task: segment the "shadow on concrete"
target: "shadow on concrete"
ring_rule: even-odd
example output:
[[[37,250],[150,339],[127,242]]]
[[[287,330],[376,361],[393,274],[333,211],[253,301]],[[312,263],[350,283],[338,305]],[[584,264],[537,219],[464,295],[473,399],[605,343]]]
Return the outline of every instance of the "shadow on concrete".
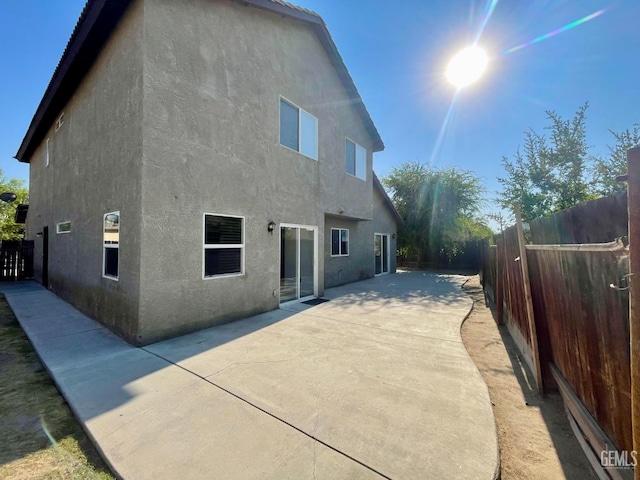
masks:
[[[208,439],[212,431],[220,432],[213,450],[231,452],[246,446],[253,457],[265,452],[249,448],[261,429],[251,430],[254,423],[265,422],[297,430],[294,445],[302,445],[297,438],[313,442],[314,453],[320,438],[329,439],[333,452],[358,452],[359,464],[376,472],[402,472],[395,477],[426,478],[427,469],[436,478],[446,478],[451,472],[449,453],[424,460],[424,452],[437,447],[465,459],[464,473],[449,478],[489,478],[498,462],[492,413],[484,386],[459,339],[460,323],[469,310],[470,300],[460,287],[465,279],[458,276],[436,275],[426,271],[383,276],[325,291],[325,298],[332,300],[316,306],[293,304],[273,311],[139,348],[133,347],[36,283],[25,283],[4,289],[8,300],[40,357],[74,412],[105,457],[133,469],[131,458],[144,452],[150,457],[170,435],[172,448],[179,449],[190,442],[193,429]],[[178,465],[167,451],[155,465]],[[204,447],[202,460],[207,464],[213,457]],[[396,427],[403,435],[388,435]],[[382,326],[388,327],[386,332],[370,329]],[[189,455],[182,455],[181,461],[189,462]],[[408,475],[413,468],[421,474]],[[412,459],[399,463],[399,457]]]
[[[167,392],[188,388],[198,378],[182,370],[169,369],[173,364],[150,351],[132,346],[100,324],[88,318],[69,304],[35,282],[16,282],[9,284],[0,284],[0,292],[5,295],[22,328],[45,368],[77,417],[85,423],[95,419],[98,424],[103,414],[115,411],[134,399],[140,403],[136,410],[144,411],[156,405]],[[222,325],[174,339],[171,342],[191,344],[189,351],[193,354],[217,347],[274,324],[297,313],[280,309],[246,319]],[[97,426],[99,431],[115,431],[130,420],[124,413],[118,421],[113,421],[114,415],[110,415],[109,421]],[[192,335],[199,335],[195,344]]]
[[[459,287],[464,281],[460,276],[436,275],[431,272],[413,271],[381,276],[355,283],[327,289],[323,297],[331,301],[318,305],[290,304],[279,309],[160,342],[141,348],[132,346],[100,324],[90,319],[54,294],[35,282],[18,282],[0,285],[0,292],[5,294],[24,331],[50,374],[78,417],[86,421],[112,411],[135,398],[149,396],[148,406],[153,405],[154,398],[164,390],[187,387],[195,379],[188,375],[176,375],[168,370],[172,365],[271,326],[301,312],[337,314],[358,305],[364,315],[381,310],[386,317],[412,308],[417,312],[428,305],[431,312],[437,314],[441,305],[444,311],[453,306],[468,310],[468,297]],[[141,388],[137,381],[152,375],[157,377],[157,388],[153,395]],[[168,343],[171,351],[171,362],[159,354]],[[144,389],[156,383],[146,381]],[[420,288],[415,288],[417,276],[420,281]]]

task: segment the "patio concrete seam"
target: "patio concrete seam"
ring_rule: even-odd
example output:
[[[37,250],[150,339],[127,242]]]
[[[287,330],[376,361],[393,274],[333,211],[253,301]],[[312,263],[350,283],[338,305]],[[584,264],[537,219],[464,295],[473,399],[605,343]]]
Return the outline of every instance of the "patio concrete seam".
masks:
[[[266,410],[237,394],[194,372],[160,355],[150,351],[144,347],[140,347],[140,349],[165,361],[203,380],[213,386],[241,401],[261,412],[288,426],[307,437],[323,445],[333,451],[345,457],[387,480],[393,480],[392,478],[346,453],[319,439],[281,418]]]
[[[69,333],[66,333],[58,335],[52,334],[50,337],[48,332],[47,334],[47,338],[52,340],[66,338],[64,337],[69,337],[75,335],[82,334],[99,330],[105,330],[109,331],[104,327],[100,326],[97,326],[93,328],[89,328],[85,330],[77,331]]]

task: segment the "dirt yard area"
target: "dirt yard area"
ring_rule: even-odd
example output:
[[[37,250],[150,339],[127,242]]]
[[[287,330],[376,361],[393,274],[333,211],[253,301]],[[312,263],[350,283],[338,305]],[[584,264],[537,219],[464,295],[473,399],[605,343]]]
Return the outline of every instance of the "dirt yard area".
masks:
[[[474,302],[472,313],[463,325],[461,331],[464,344],[488,386],[496,420],[501,460],[501,480],[520,480],[597,479],[569,426],[560,395],[556,393],[541,395],[536,392],[535,381],[504,325],[499,327],[495,324],[495,312],[485,304],[482,288],[477,275],[469,278],[463,288],[472,298]]]
[[[49,479],[70,479],[105,480],[113,478],[105,465],[48,376],[14,316],[4,297],[0,295],[0,406],[0,478],[20,480]]]

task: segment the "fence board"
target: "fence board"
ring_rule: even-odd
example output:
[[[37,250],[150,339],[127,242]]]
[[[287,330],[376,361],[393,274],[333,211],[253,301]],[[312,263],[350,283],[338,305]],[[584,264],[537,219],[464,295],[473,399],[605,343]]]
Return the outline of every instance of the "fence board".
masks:
[[[531,342],[527,318],[525,299],[523,294],[524,290],[522,271],[518,263],[520,255],[518,244],[518,239],[516,226],[505,229],[503,236],[505,256],[504,259],[504,267],[506,280],[504,284],[504,293],[505,313],[509,322],[517,329],[528,347],[530,348]]]
[[[486,293],[490,300],[494,303],[496,302],[496,297],[495,293],[496,285],[497,249],[497,245],[490,245],[487,239],[481,245],[481,257],[480,280]]]

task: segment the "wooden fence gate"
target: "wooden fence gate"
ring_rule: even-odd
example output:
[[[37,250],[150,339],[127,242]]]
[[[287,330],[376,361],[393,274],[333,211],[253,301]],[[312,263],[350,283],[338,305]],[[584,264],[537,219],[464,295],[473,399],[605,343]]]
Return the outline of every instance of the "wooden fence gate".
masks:
[[[34,245],[34,241],[18,240],[3,240],[0,249],[0,281],[12,281],[23,280],[33,278],[33,265]]]

